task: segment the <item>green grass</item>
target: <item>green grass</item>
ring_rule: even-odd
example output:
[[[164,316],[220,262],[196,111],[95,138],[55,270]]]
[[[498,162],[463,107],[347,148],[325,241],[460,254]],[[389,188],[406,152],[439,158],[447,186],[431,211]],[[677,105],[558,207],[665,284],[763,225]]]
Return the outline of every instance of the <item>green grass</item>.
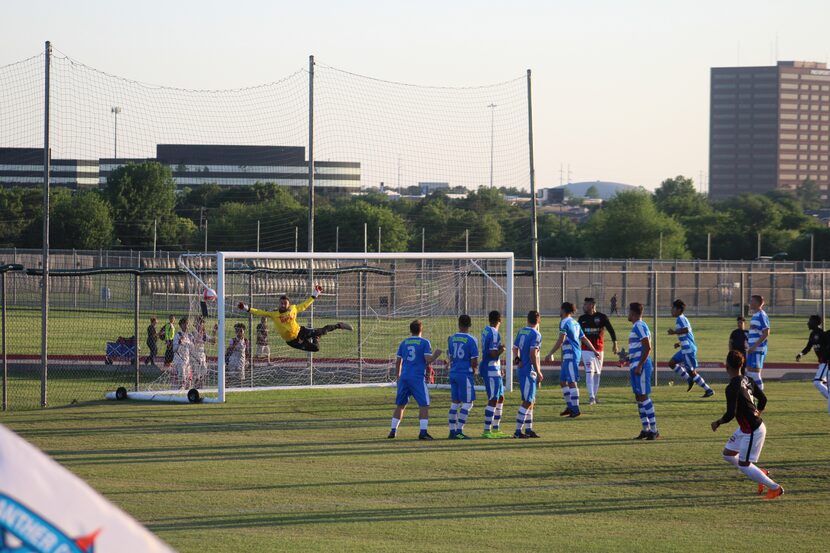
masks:
[[[830,499],[827,405],[809,383],[768,383],[767,440],[761,462],[787,490],[783,499],[763,503],[754,493],[755,486],[722,460],[720,452],[734,425],[712,434],[708,424],[723,412],[722,384],[715,399],[702,400],[677,388],[657,387],[653,396],[663,441],[642,443],[630,440],[639,430],[639,419],[629,391],[621,387],[602,390],[603,404],[586,408],[583,418],[560,420],[561,397],[554,387],[542,388],[536,420],[542,440],[487,440],[418,442],[414,412],[407,413],[397,441],[386,440],[394,392],[388,389],[237,393],[225,405],[175,405],[107,402],[3,415],[1,421],[53,456],[180,551],[356,551],[683,551],[818,551],[825,548],[829,524],[825,511]],[[440,439],[446,436],[447,393],[434,393],[431,433]],[[476,437],[480,432],[482,405],[475,406],[468,430]],[[504,426],[510,429],[518,398],[515,393],[508,397]]]

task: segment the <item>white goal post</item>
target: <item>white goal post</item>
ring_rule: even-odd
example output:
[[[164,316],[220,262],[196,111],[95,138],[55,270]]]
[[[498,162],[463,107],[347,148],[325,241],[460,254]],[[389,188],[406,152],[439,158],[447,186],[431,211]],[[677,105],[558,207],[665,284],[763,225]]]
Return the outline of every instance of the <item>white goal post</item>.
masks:
[[[216,280],[218,332],[217,353],[217,375],[218,401],[223,402],[228,389],[225,357],[228,332],[227,323],[228,313],[232,313],[236,303],[230,295],[228,265],[239,264],[246,267],[245,261],[254,260],[291,263],[306,262],[312,267],[307,276],[309,293],[314,279],[315,265],[321,262],[337,263],[360,262],[366,266],[370,262],[421,262],[422,267],[425,263],[458,263],[457,274],[479,273],[490,289],[497,289],[504,296],[498,303],[503,306],[502,340],[509,353],[513,335],[514,279],[514,257],[512,252],[416,253],[396,253],[348,252],[330,253],[286,252],[246,252],[228,251],[211,254],[216,256]],[[483,261],[503,266],[500,276],[502,284],[498,283],[481,265]],[[512,354],[505,355],[506,375],[505,387],[512,391],[513,373]],[[409,306],[395,313],[400,320],[418,318],[418,311]],[[435,348],[443,349],[447,336],[431,336]],[[394,349],[398,343],[388,336],[383,345],[390,350],[389,355],[394,357]],[[477,299],[483,312],[488,295]],[[429,334],[429,313],[423,313],[424,321],[428,328],[425,334]],[[432,296],[439,296],[447,290],[431,290]],[[313,354],[308,354],[309,368],[314,362]],[[322,348],[336,345],[327,343],[324,338]],[[447,286],[452,287],[454,281],[448,279]],[[317,385],[310,376],[308,384]],[[265,386],[253,388],[260,390],[269,388]],[[396,341],[402,340],[406,335],[400,335]],[[267,310],[273,310],[274,300]],[[276,335],[271,342],[281,340]],[[454,312],[455,318],[463,312]],[[338,293],[345,298],[346,294],[342,291]],[[360,271],[368,270],[368,265]],[[312,368],[308,374],[313,375]]]

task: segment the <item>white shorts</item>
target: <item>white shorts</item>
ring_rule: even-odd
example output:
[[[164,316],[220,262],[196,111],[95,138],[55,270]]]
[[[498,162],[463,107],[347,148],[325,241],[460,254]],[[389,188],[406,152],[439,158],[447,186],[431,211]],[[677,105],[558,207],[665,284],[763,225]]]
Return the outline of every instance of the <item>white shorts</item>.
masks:
[[[596,354],[590,351],[582,351],[581,356],[582,364],[584,365],[586,374],[591,373],[600,374],[603,366],[603,352],[601,351]]]
[[[267,345],[257,345],[256,356],[259,357],[269,357],[271,352],[270,351],[270,346],[266,344]]]
[[[827,363],[820,363],[817,370],[816,374],[814,378],[815,381],[827,381],[827,372],[828,370]]]
[[[744,433],[740,428],[736,430],[726,443],[724,447],[729,450],[738,452],[738,456],[739,462],[744,462],[757,463],[765,441],[766,428],[763,422],[756,430],[751,433]]]

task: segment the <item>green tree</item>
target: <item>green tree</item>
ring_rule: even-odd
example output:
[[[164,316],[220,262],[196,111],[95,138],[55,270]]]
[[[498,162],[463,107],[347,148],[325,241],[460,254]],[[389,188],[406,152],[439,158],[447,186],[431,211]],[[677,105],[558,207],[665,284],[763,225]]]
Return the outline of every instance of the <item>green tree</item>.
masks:
[[[122,245],[136,247],[151,247],[153,240],[154,221],[158,220],[158,242],[173,247],[187,247],[189,238],[182,234],[189,226],[179,221],[174,209],[176,201],[175,194],[175,185],[170,168],[152,160],[138,164],[130,164],[118,168],[109,176],[104,195],[111,205],[114,219],[117,237]]]
[[[591,216],[584,230],[584,234],[589,254],[595,257],[638,258],[657,258],[660,254],[660,243],[662,234],[662,257],[667,259],[690,257],[685,244],[685,231],[679,223],[667,215],[658,211],[649,193],[637,191],[620,192]]]
[[[50,222],[50,246],[57,248],[95,249],[108,247],[112,244],[114,233],[114,228],[110,205],[106,202],[98,192],[77,192],[73,194],[61,194],[52,200],[52,214]]]
[[[823,203],[821,199],[821,192],[817,183],[810,179],[806,179],[796,188],[796,195],[804,209],[817,209],[821,207]]]
[[[654,202],[659,210],[681,221],[688,218],[697,217],[711,213],[711,207],[706,196],[696,191],[693,180],[680,175],[676,177],[664,180],[654,194]]]
[[[585,193],[585,197],[588,198],[595,199],[599,199],[600,195],[599,191],[595,185],[591,185],[586,191]]]
[[[389,207],[381,205],[373,205],[361,199],[354,199],[336,206],[319,210],[317,217],[317,228],[323,230],[328,235],[332,235],[335,228],[339,226],[339,251],[364,251],[364,222],[368,233],[368,250],[374,252],[378,249],[377,236],[379,227],[381,231],[381,250],[387,252],[406,252],[410,237],[406,221]],[[333,250],[334,243],[329,240],[328,249]],[[321,244],[321,248],[326,244]]]
[[[568,217],[544,214],[539,216],[537,223],[538,247],[539,256],[546,257],[567,257],[580,258],[585,256],[585,250],[579,227],[572,221]]]

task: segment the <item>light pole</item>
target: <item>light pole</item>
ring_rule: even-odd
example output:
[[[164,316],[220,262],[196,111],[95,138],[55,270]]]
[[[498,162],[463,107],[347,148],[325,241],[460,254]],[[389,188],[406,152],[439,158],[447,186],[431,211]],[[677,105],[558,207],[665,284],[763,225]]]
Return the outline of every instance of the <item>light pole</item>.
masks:
[[[491,140],[490,163],[490,188],[493,188],[493,163],[494,141],[494,111],[497,105],[492,103],[487,106],[491,111]]]
[[[118,114],[122,111],[121,107],[115,106],[111,108],[111,112],[114,114],[114,158],[117,159],[117,120]]]

